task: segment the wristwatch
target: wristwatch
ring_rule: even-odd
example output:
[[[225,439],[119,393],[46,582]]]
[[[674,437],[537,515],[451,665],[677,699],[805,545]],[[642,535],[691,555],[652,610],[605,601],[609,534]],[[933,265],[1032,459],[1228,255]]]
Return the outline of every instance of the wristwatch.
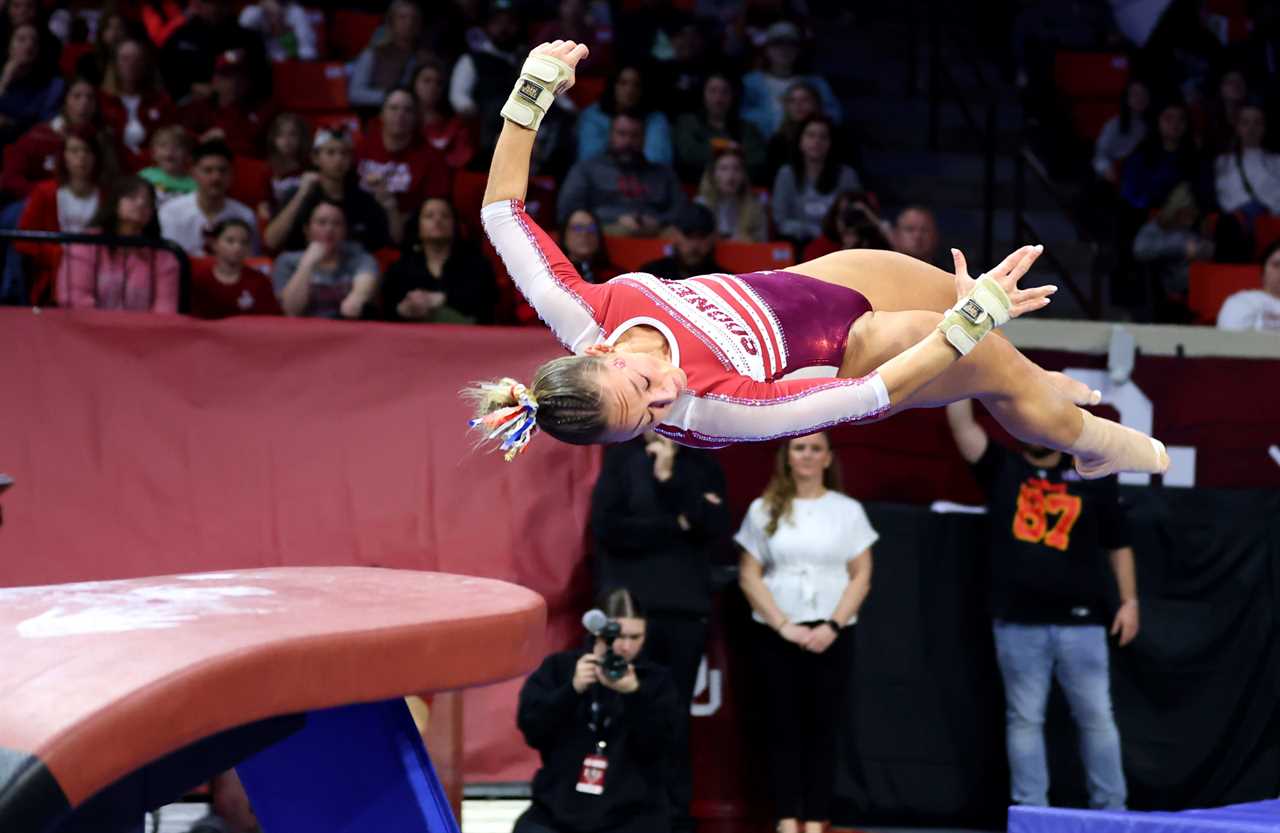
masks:
[[[842,629],[842,627],[836,620],[832,619],[823,620],[823,624],[825,624],[832,628],[833,631],[838,635]]]

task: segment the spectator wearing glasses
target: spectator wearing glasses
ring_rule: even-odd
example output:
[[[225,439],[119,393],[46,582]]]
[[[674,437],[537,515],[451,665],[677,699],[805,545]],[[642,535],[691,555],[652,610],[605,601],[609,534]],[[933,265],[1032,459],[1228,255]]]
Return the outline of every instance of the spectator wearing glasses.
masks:
[[[177,313],[179,297],[179,263],[172,253],[161,249],[96,243],[92,244],[69,244],[60,264],[57,278],[56,297],[59,306],[80,309],[109,309]],[[128,176],[118,181],[108,197],[101,202],[88,230],[116,236],[146,238],[158,242],[162,239],[156,219],[154,192],[151,184],[136,176]]]
[[[270,250],[300,250],[306,247],[304,227],[313,207],[322,200],[338,202],[344,207],[350,236],[375,251],[393,243],[393,232],[402,229],[391,224],[391,212],[358,184],[352,174],[353,161],[350,138],[343,130],[319,130],[312,141],[311,160],[314,170],[302,173],[297,187],[284,193],[281,200],[283,206],[270,222],[265,231],[265,243]]]
[[[587,282],[595,284],[603,283],[623,272],[611,262],[604,246],[599,222],[591,212],[585,209],[576,209],[569,215],[562,228],[562,239],[564,252],[572,264]]]

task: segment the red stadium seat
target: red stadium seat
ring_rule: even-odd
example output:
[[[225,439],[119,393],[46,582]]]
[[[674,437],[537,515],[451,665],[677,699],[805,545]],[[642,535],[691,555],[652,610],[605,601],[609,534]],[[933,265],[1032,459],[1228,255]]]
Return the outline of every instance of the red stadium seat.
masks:
[[[795,263],[794,249],[791,243],[783,241],[774,241],[758,243],[751,243],[732,241],[721,241],[716,246],[715,259],[730,272],[738,274],[750,272],[784,268]]]
[[[399,260],[401,254],[399,249],[392,247],[384,247],[372,253],[379,265],[380,272],[384,273],[389,269],[392,264]]]
[[[267,162],[249,157],[237,156],[233,162],[233,180],[228,195],[254,209],[261,203],[270,201],[270,168]]]
[[[608,258],[617,266],[625,271],[636,271],[647,262],[665,257],[670,253],[670,241],[660,238],[639,238],[612,236],[603,237]]]
[[[330,51],[334,58],[342,60],[351,60],[367,47],[374,33],[383,22],[385,15],[348,9],[335,9],[329,24],[328,37]]]
[[[452,193],[455,215],[471,236],[480,235],[480,212],[487,180],[487,173],[459,170],[454,175]]]
[[[1128,82],[1129,74],[1129,61],[1122,53],[1108,53],[1059,51],[1055,57],[1055,86],[1065,95],[1072,98],[1095,97],[1113,97],[1118,101]]]
[[[281,110],[292,111],[345,111],[349,109],[347,94],[347,77],[344,63],[335,61],[286,61],[275,64],[275,99]]]
[[[1097,137],[1106,121],[1119,111],[1119,103],[1129,79],[1129,60],[1121,54],[1059,51],[1055,57],[1055,83],[1057,88],[1069,101],[1074,131],[1080,138],[1092,141]]]
[[[1259,257],[1267,247],[1280,239],[1280,216],[1265,215],[1258,218],[1255,222],[1254,231],[1257,253]]]
[[[1260,288],[1261,282],[1260,268],[1255,265],[1218,264],[1207,262],[1193,262],[1190,266],[1189,277],[1190,283],[1188,305],[1200,323],[1212,325],[1216,323],[1218,313],[1227,297],[1241,290]]]
[[[59,67],[62,76],[67,79],[73,79],[76,75],[75,68],[81,57],[92,51],[93,45],[89,43],[68,43],[63,46],[60,56]]]
[[[574,85],[570,90],[568,94],[570,98],[580,109],[584,109],[597,101],[603,93],[606,83],[606,79],[602,77],[589,77],[583,76],[576,79]]]
[[[244,265],[252,269],[259,271],[265,275],[270,276],[273,270],[273,258],[264,256],[250,257],[246,259]]]

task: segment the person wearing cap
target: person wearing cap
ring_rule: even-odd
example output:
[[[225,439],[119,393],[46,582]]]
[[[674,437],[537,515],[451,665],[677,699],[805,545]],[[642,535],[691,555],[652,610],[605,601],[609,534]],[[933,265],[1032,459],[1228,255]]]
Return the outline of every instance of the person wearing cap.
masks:
[[[250,99],[252,80],[249,76],[246,52],[237,49],[224,52],[216,58],[210,96],[192,100],[182,110],[184,125],[202,141],[220,140],[226,143],[235,155],[257,157],[262,156],[265,132],[274,115],[274,108],[269,99],[257,106]]]
[[[612,118],[608,149],[604,154],[578,162],[570,170],[562,188],[557,205],[559,219],[562,223],[573,211],[582,208],[594,213],[604,224],[606,235],[653,237],[672,221],[676,209],[685,202],[684,194],[672,167],[650,163],[643,155],[644,125],[636,116],[621,113]]]
[[[225,143],[217,140],[200,144],[193,153],[192,177],[196,180],[197,191],[169,199],[158,212],[162,236],[176,243],[193,256],[206,256],[207,237],[214,226],[222,220],[235,218],[244,221],[251,231],[252,248],[255,253],[259,250],[256,232],[256,221],[252,209],[227,195],[232,179],[232,153]]]
[[[783,97],[793,83],[802,80],[811,84],[821,97],[823,112],[836,122],[842,119],[842,108],[825,79],[818,75],[797,73],[796,68],[800,55],[800,31],[796,25],[788,21],[779,21],[766,29],[763,68],[746,74],[743,79],[742,117],[756,126],[763,136],[772,136],[783,120]]]
[[[377,251],[398,241],[387,210],[368,192],[362,188],[352,175],[353,161],[351,139],[342,130],[319,130],[312,141],[311,160],[314,170],[303,173],[298,186],[282,195],[282,208],[268,224],[264,233],[264,241],[269,250],[276,251],[304,249],[307,243],[304,232],[305,220],[319,201],[326,199],[341,203],[345,211],[349,238],[361,241],[368,251]]]
[[[248,77],[263,91],[271,90],[271,70],[260,36],[237,24],[231,0],[190,0],[187,6],[186,21],[174,31],[164,43],[159,62],[170,94],[175,101],[183,104],[189,95],[209,95],[217,57],[231,50],[243,50]]]
[[[643,264],[640,270],[667,280],[681,280],[700,275],[724,273],[728,271],[714,260],[714,251],[718,238],[714,216],[706,206],[696,203],[685,203],[676,211],[672,224],[674,230],[672,255]]]

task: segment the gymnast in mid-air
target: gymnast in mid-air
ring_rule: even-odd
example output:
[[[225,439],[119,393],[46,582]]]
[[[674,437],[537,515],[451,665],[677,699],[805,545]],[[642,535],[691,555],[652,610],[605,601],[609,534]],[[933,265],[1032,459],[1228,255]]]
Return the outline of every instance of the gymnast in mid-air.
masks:
[[[527,386],[509,378],[476,383],[464,392],[477,406],[472,425],[513,459],[538,430],[572,444],[621,442],[650,430],[683,444],[707,448],[811,434],[838,424],[876,421],[906,409],[942,406],[968,397],[980,400],[1002,426],[1021,441],[1071,453],[1082,477],[1101,477],[1119,471],[1159,473],[1170,463],[1163,445],[1147,435],[1090,413],[1078,406],[1097,403],[1100,395],[1082,383],[1038,367],[993,330],[1010,319],[1046,306],[1055,287],[1018,288],[1018,282],[1040,254],[1041,247],[1023,246],[976,280],[969,276],[963,255],[954,249],[955,276],[902,254],[877,250],[844,250],[779,271],[705,275],[682,281],[665,281],[644,273],[627,273],[598,286],[585,282],[553,241],[527,214],[523,206],[536,130],[555,97],[573,85],[575,66],[589,54],[585,45],[556,40],[533,49],[502,112],[505,121],[492,161],[482,208],[483,227],[520,291],[573,355],[545,362]]]

